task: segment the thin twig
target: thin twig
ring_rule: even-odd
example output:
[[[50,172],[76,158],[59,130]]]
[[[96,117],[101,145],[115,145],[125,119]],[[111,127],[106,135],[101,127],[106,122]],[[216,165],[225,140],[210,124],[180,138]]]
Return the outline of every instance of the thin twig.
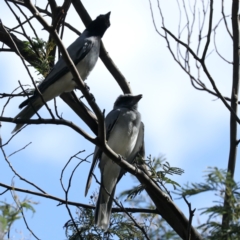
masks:
[[[196,208],[192,210],[191,207],[191,203],[189,203],[184,195],[183,194],[183,198],[187,205],[188,205],[189,213],[189,221],[188,228],[187,233],[188,231],[187,240],[191,240],[191,229],[192,221],[194,214],[194,213],[196,209]]]
[[[57,102],[55,97],[54,100],[54,104],[55,112],[57,116],[59,119],[63,119],[62,116],[59,115],[57,108]],[[61,113],[61,115],[62,115],[62,114]]]
[[[223,17],[223,18],[225,25],[226,29],[228,33],[232,40],[233,38],[233,36],[229,29],[226,19],[226,16],[224,10],[224,0],[222,0],[222,12],[221,10]]]
[[[36,39],[40,39],[39,38],[35,29],[32,25],[30,21],[32,18],[33,20],[33,16],[31,17],[29,19],[19,6],[15,3],[15,5],[19,10],[25,18],[27,23],[28,23],[34,34]],[[22,26],[24,23],[26,22],[22,22]]]
[[[25,224],[28,230],[36,239],[40,240],[34,233],[30,228],[26,220],[25,215],[23,210],[23,206],[22,208],[21,203],[18,202],[13,192],[15,191],[13,189],[11,192],[12,197],[16,204],[23,218]]]
[[[29,184],[37,189],[43,193],[46,194],[46,192],[44,191],[39,187],[35,184],[31,182],[24,178],[18,173],[16,171],[13,167],[8,159],[8,157],[7,157],[3,148],[2,146],[1,149],[1,150],[3,154],[5,160],[8,164],[10,168],[16,176],[18,176],[20,180],[21,180]]]
[[[5,109],[8,104],[13,97],[10,95],[3,107],[2,111],[0,116],[3,116]],[[12,94],[17,90],[20,88],[18,87],[16,88],[12,91]]]
[[[13,39],[9,33],[4,27],[2,24],[2,28],[6,31],[5,32],[9,37],[11,41],[14,46],[16,51],[20,57],[21,60],[25,68],[26,69],[29,76],[30,77],[35,88],[41,98],[42,101],[46,107],[48,111],[53,119],[55,118],[47,104],[44,100],[42,95],[35,83],[35,82],[26,64],[24,59],[19,50]]]
[[[29,143],[20,149],[15,151],[8,156],[8,158],[17,153],[23,150],[31,144],[33,142],[31,142]]]
[[[92,137],[86,132],[76,125],[73,122],[62,119],[18,119],[6,117],[0,117],[0,121],[7,122],[21,123],[28,124],[50,124],[59,125],[63,125],[67,126],[71,128],[80,134],[85,138],[94,144],[96,144],[98,143],[96,139]]]
[[[66,203],[66,202],[64,199],[56,197],[57,196],[50,195],[47,193],[43,194],[45,193],[36,192],[31,190],[19,188],[15,186],[8,185],[0,182],[0,187],[6,188],[7,190],[0,194],[0,195],[4,193],[9,190],[13,190],[15,191],[22,192],[33,195],[41,197],[46,198],[59,202],[58,206],[59,206]],[[159,213],[156,209],[140,208],[125,208],[128,212],[137,213],[146,213],[159,214]],[[83,204],[78,202],[68,201],[68,205],[76,206],[77,207],[81,207],[89,209],[95,209],[95,207],[91,205]],[[114,208],[113,207],[112,212],[122,212],[124,211],[118,208]]]
[[[163,27],[163,28],[169,35],[173,37],[173,39],[180,43],[182,45],[187,48],[194,58],[199,61],[202,65],[203,69],[209,80],[218,97],[222,100],[223,103],[226,107],[233,115],[238,123],[240,124],[240,120],[237,115],[231,107],[226,101],[225,99],[220,92],[217,87],[214,80],[213,79],[208,70],[205,64],[204,59],[200,59],[193,51],[189,46],[180,40],[175,37],[170,31]],[[205,52],[207,48],[208,47],[205,47]],[[202,55],[205,57],[205,54]]]
[[[232,65],[234,63],[227,60],[227,59],[222,56],[218,50],[216,42],[216,31],[218,26],[219,26],[221,20],[222,20],[222,18],[216,26],[215,25],[214,32],[214,44],[216,52],[221,59],[227,63]]]
[[[69,214],[69,215],[79,237],[82,238],[81,235],[81,234],[77,226],[71,213],[71,211],[68,205],[68,195],[71,185],[72,178],[75,171],[82,162],[86,160],[87,159],[81,159],[78,163],[74,168],[70,176],[68,183],[67,190],[64,186],[63,182],[62,182],[64,171],[72,159],[76,157],[79,154],[85,151],[83,150],[84,151],[80,151],[71,157],[68,161],[64,167],[61,172],[60,182],[61,182],[62,189],[64,190],[65,196],[65,205]]]

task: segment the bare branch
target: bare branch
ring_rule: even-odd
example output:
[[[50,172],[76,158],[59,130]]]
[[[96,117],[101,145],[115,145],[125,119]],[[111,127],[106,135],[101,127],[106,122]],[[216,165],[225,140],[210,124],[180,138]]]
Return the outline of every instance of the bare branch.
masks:
[[[239,36],[239,23],[240,23],[238,14],[239,8],[239,0],[232,0],[232,21],[233,43],[233,69],[232,90],[231,103],[231,107],[233,111],[230,116],[230,147],[228,163],[228,172],[232,178],[234,177],[235,167],[236,163],[238,142],[237,135],[237,129],[238,125],[235,116],[238,110],[238,106],[237,101],[238,103],[239,81],[239,45],[240,41]],[[222,223],[222,228],[226,230],[229,226],[231,219],[231,213],[227,212],[223,214]],[[224,204],[225,210],[229,205],[229,196],[227,192],[227,188],[226,186]]]
[[[184,46],[192,55],[197,61],[201,62],[201,60],[188,45],[180,40],[173,34],[167,29],[164,27],[161,28],[168,33],[174,40]]]
[[[11,94],[4,93],[0,93],[0,98],[11,97],[21,97],[33,95],[30,93],[21,93],[15,94],[9,93]]]
[[[20,149],[16,151],[15,151],[8,156],[8,158],[17,153],[23,150],[29,146],[32,142],[29,143],[25,145],[25,146]]]
[[[5,109],[8,104],[12,98],[11,94],[7,100],[8,101],[4,104],[1,114],[1,116],[3,116]],[[16,88],[12,91],[12,94],[17,90],[20,88],[18,87]]]
[[[66,102],[79,117],[85,122],[95,135],[97,135],[98,131],[98,123],[96,115],[81,101],[77,98],[76,94],[72,91],[71,93],[64,93],[60,95],[64,102]]]
[[[216,31],[220,23],[223,19],[224,18],[220,19],[216,26],[215,26],[213,30],[214,32],[214,43],[215,49],[219,57],[229,64],[233,64],[234,63],[227,60],[227,59],[222,56],[218,50],[216,42]]]
[[[31,21],[29,20],[33,19],[33,16],[29,18],[26,16],[26,15],[19,6],[15,3],[15,5],[19,10],[24,17],[25,17],[26,21],[21,23],[21,25],[18,25],[22,27],[25,22],[27,22],[32,30],[35,36],[35,38],[39,39],[37,38],[39,38],[37,33],[35,29],[31,23]]]
[[[210,7],[209,22],[208,30],[207,39],[204,49],[202,56],[202,61],[205,61],[206,56],[210,42],[212,29],[213,13],[213,0],[210,0]]]
[[[151,10],[152,19],[155,30],[160,36],[164,37],[160,32],[157,27],[156,25],[154,16],[152,7],[151,0],[149,0],[150,12]]]
[[[2,146],[1,149],[1,150],[5,159],[5,160],[8,164],[10,168],[16,176],[18,176],[20,179],[21,180],[31,185],[40,191],[45,194],[45,192],[40,188],[38,186],[22,177],[21,175],[17,173],[15,169],[13,167],[8,159],[8,157],[7,157],[3,148]]]
[[[233,38],[232,33],[230,31],[226,20],[226,16],[224,10],[224,0],[222,0],[222,12],[223,18],[225,25],[226,29],[228,33],[231,38],[232,40]]]
[[[64,199],[56,197],[57,196],[50,195],[46,193],[45,194],[43,193],[33,191],[26,189],[19,188],[14,186],[7,185],[3,183],[0,183],[0,187],[6,188],[7,189],[0,194],[1,195],[10,190],[15,190],[13,191],[21,192],[37,196],[50,199],[55,201],[59,202],[58,206],[59,206],[66,203],[66,202]],[[157,210],[153,209],[135,208],[125,208],[125,210],[117,208],[112,208],[112,212],[125,212],[126,209],[128,212],[137,213],[146,213],[159,214]],[[82,207],[88,209],[95,209],[95,207],[94,206],[80,203],[71,201],[67,201],[68,205],[70,205],[78,207]]]
[[[85,138],[91,142],[95,144],[96,143],[95,139],[88,134],[83,130],[77,126],[73,123],[69,121],[62,119],[17,119],[5,117],[0,117],[0,121],[7,122],[21,123],[28,124],[46,124],[63,125],[67,126],[71,128],[80,134]]]
[[[217,95],[222,101],[227,108],[233,115],[238,123],[240,123],[240,120],[237,115],[231,107],[232,106],[229,106],[225,99],[220,92],[217,87],[214,80],[213,79],[208,70],[205,64],[204,59],[202,59],[198,58],[198,57],[189,46],[180,40],[175,37],[170,31],[163,27],[164,30],[175,40],[186,48],[188,49],[188,50],[196,60],[200,62],[202,66],[204,71],[211,83],[213,88],[215,91]],[[204,57],[204,54],[203,55]]]
[[[192,221],[194,214],[194,213],[196,209],[193,209],[192,211],[191,207],[191,203],[188,202],[185,196],[183,196],[184,201],[185,201],[188,206],[189,212],[189,221],[188,230],[188,234],[187,239],[190,240],[191,240],[191,233],[190,228],[191,230]]]
[[[7,31],[2,24],[2,27],[5,32],[9,37],[9,38],[14,46],[15,49],[18,54],[19,55],[22,62],[25,68],[26,69],[29,76],[35,88],[42,100],[42,101],[46,107],[48,111],[53,119],[55,118],[47,104],[44,100],[42,95],[37,86],[28,68],[23,57],[20,52],[12,37]]]
[[[69,215],[79,237],[81,238],[81,235],[77,226],[71,213],[71,211],[68,205],[68,195],[71,185],[72,178],[74,174],[75,171],[81,163],[87,159],[90,155],[85,158],[86,159],[81,159],[78,163],[74,168],[70,176],[68,183],[67,189],[65,188],[63,183],[62,181],[64,172],[66,168],[72,159],[77,157],[77,155],[85,151],[79,151],[79,152],[72,156],[68,161],[62,170],[60,180],[61,185],[63,190],[64,190],[65,194],[65,205],[69,214]]]
[[[30,233],[37,239],[40,240],[34,233],[30,228],[26,220],[25,215],[23,209],[23,208],[19,202],[14,194],[14,190],[12,190],[11,193],[12,197],[16,204],[20,212],[21,213],[25,224]]]

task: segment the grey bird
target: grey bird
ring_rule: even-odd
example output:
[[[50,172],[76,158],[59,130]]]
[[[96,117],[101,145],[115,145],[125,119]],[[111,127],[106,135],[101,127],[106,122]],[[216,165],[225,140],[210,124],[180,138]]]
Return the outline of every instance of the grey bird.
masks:
[[[80,36],[67,48],[67,50],[79,73],[82,79],[85,80],[91,71],[94,67],[97,61],[99,56],[100,46],[100,42],[105,32],[110,25],[110,12],[104,15],[100,15],[94,20],[93,20]],[[63,58],[61,57],[54,66],[50,72],[47,76],[38,86],[39,91],[40,91],[45,102],[49,101],[65,92],[69,92],[78,87],[74,80],[72,75],[67,66]],[[29,119],[45,104],[36,89],[33,96],[22,102],[19,106],[20,109],[26,106],[14,119]],[[25,124],[17,124],[12,133],[17,131]]]
[[[130,163],[132,163],[140,151],[144,155],[144,126],[141,120],[141,114],[137,111],[139,101],[142,97],[142,95],[125,94],[118,97],[114,104],[113,110],[107,115],[105,120],[106,130],[106,136],[108,145],[118,154],[120,154],[124,159]],[[96,146],[93,157],[93,160],[87,181],[85,192],[85,196],[86,196],[90,186],[93,172],[98,160],[100,161],[99,166],[101,174],[101,185],[95,212],[95,224],[106,232],[109,226],[111,212],[114,195],[117,184],[125,172],[122,168],[109,158],[106,154],[102,152],[100,148]]]

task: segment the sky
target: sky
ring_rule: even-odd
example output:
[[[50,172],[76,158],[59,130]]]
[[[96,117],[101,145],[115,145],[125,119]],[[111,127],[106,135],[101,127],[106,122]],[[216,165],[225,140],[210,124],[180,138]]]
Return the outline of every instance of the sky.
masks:
[[[194,89],[191,84],[188,77],[175,62],[168,49],[165,40],[158,35],[154,28],[148,1],[106,0],[99,1],[95,0],[87,1],[81,1],[93,19],[99,15],[111,11],[111,25],[103,37],[103,41],[108,53],[129,83],[134,94],[143,94],[139,107],[145,127],[145,141],[146,155],[154,157],[164,156],[171,166],[183,168],[185,172],[182,176],[172,177],[182,186],[188,182],[198,182],[202,181],[208,167],[226,168],[227,164],[229,148],[229,113],[221,101],[205,92]],[[36,184],[49,194],[64,198],[64,192],[59,181],[62,170],[69,158],[82,150],[86,150],[78,156],[83,159],[94,151],[94,146],[73,130],[65,126],[49,125],[30,125],[13,138],[5,148],[7,156],[30,143],[28,147],[9,158],[12,166],[22,177]],[[28,195],[31,200],[40,203],[35,207],[36,213],[27,212],[26,215],[29,226],[40,239],[66,239],[63,225],[70,219],[65,206],[57,206],[58,202],[53,201]],[[99,106],[107,112],[111,111],[114,101],[121,94],[121,90],[114,79],[99,59],[94,69],[88,78],[87,83]],[[31,85],[31,81],[19,58],[13,53],[0,52],[1,79],[0,88],[0,93],[10,93],[14,89],[19,86],[18,82]],[[226,96],[230,97],[232,76],[231,66],[218,57],[212,43],[209,48],[209,55],[206,62],[219,90]],[[93,183],[86,199],[84,195],[85,184],[90,166],[91,156],[88,162],[82,163],[75,172],[68,200],[89,204],[90,194],[98,189],[97,183]],[[162,4],[165,23],[166,27],[177,35],[179,24],[183,28],[185,23],[184,14],[180,17],[176,1],[166,1]],[[14,181],[14,186],[37,191],[36,189],[22,181],[12,172],[1,154],[0,182],[10,185]],[[232,56],[232,44],[225,31],[223,23],[220,23],[216,36],[216,42],[220,53],[231,62]],[[211,205],[214,196],[207,194],[189,199],[193,208],[197,209],[194,220],[194,224],[205,219],[200,214],[199,209]],[[58,109],[64,118],[72,121],[92,135],[91,131],[87,127],[60,98],[57,98]],[[34,239],[27,230],[21,219],[13,227],[11,234],[11,239],[18,239],[22,237]],[[9,27],[14,27],[17,23],[5,3],[1,3],[0,14],[2,23]],[[9,103],[4,112],[4,117],[13,117],[19,112],[18,105],[25,99],[21,98],[15,98]],[[66,21],[82,32],[85,28],[72,6],[67,15]],[[137,183],[127,173],[118,184],[117,194]],[[12,136],[11,132],[15,125],[11,123],[2,123],[1,133],[3,144]],[[66,28],[63,41],[66,48],[78,37]],[[157,3],[153,1],[152,5],[157,27],[163,34]],[[66,187],[69,175],[79,160],[74,159],[63,175],[63,181]],[[40,37],[46,40],[48,35],[37,22],[33,21]],[[176,200],[177,206],[188,216],[188,208],[183,200]],[[214,25],[218,23],[220,10],[220,6],[215,4]],[[13,202],[10,194],[0,195],[0,201]],[[49,115],[45,109],[40,109],[40,115],[49,119]],[[191,40],[191,46],[196,47],[197,33]],[[202,72],[201,77],[206,85],[211,88],[210,84]],[[237,160],[235,177],[238,182],[239,164]],[[0,99],[0,110],[4,105],[7,99]],[[36,80],[40,78],[33,69],[31,71]],[[226,15],[230,14],[230,6],[226,5]],[[43,8],[47,1],[38,1]],[[26,194],[16,193],[23,200]],[[174,51],[176,47],[175,42],[171,41]],[[70,209],[75,215],[75,207]],[[192,63],[192,69],[195,74],[195,67]],[[99,177],[98,167],[95,171]],[[48,103],[53,108],[53,102]],[[33,36],[31,31],[28,35]],[[76,93],[81,96],[80,92]]]

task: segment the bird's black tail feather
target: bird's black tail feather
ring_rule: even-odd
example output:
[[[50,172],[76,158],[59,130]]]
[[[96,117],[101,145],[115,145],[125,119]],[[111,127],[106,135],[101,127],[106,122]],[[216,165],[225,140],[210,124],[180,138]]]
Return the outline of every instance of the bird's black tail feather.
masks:
[[[100,186],[100,190],[96,207],[95,212],[95,224],[99,227],[105,231],[107,231],[109,225],[111,213],[112,206],[113,202],[113,198],[115,193],[116,185],[115,186],[110,196],[109,195],[102,186],[101,188]]]
[[[25,107],[14,119],[14,120],[17,119],[25,119],[27,120],[31,118],[42,106],[43,105],[31,106],[33,105],[29,105]],[[15,128],[13,129],[12,134],[19,130],[23,125],[26,125],[23,123],[18,123],[20,124],[16,124]],[[25,101],[22,103],[23,104]]]

